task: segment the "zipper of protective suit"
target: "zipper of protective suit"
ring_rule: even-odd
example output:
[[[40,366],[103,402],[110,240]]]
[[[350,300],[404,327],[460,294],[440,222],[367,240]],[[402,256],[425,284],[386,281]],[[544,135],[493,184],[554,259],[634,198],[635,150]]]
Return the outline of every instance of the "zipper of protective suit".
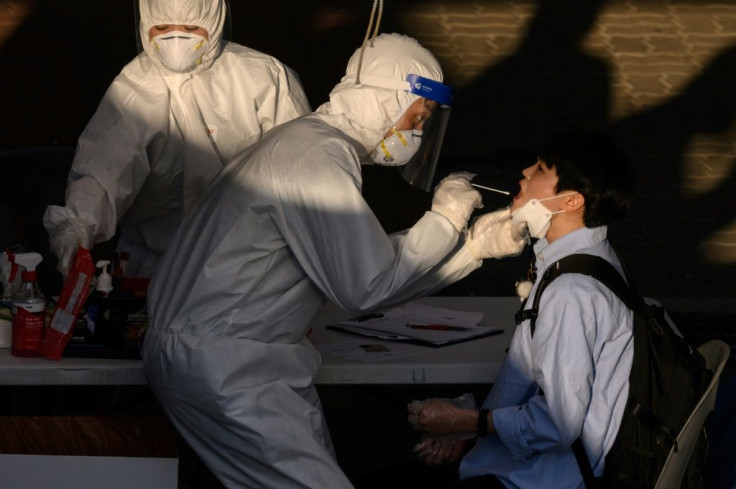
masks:
[[[184,153],[184,165],[182,207],[184,215],[188,213],[196,200],[195,196],[202,195],[210,183],[223,167],[224,163],[217,149],[215,141],[209,132],[203,116],[196,101],[192,84],[196,81],[189,75],[178,87],[170,88],[172,96],[177,103],[172,105],[174,117],[182,135],[183,141],[187,147]],[[192,156],[192,149],[196,154]],[[204,158],[205,154],[211,158]]]

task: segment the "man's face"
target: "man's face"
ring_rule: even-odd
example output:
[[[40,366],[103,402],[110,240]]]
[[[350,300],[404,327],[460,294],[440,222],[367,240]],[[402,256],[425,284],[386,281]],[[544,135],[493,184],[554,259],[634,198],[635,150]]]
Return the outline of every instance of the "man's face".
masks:
[[[422,130],[424,123],[433,113],[437,106],[437,102],[421,97],[410,105],[393,127],[396,131],[409,130]],[[393,133],[389,130],[384,137],[387,138]]]
[[[511,207],[511,212],[520,208],[532,199],[542,199],[555,196],[558,177],[555,169],[550,169],[543,161],[538,160],[535,164],[523,170],[522,173],[524,177],[520,181],[520,191],[513,199]]]

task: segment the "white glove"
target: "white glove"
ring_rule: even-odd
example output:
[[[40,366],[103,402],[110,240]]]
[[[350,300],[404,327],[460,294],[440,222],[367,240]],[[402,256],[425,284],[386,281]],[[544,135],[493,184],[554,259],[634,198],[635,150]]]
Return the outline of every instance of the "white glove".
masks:
[[[54,255],[58,258],[58,264],[57,269],[65,278],[68,274],[77,250],[80,246],[85,248],[90,249],[92,245],[92,231],[91,226],[86,220],[79,218],[69,218],[59,223],[50,234],[50,249]]]
[[[476,219],[467,233],[465,244],[476,259],[499,258],[519,255],[529,240],[525,223],[512,220],[510,208],[505,208],[497,211],[485,214]]]
[[[470,183],[475,174],[464,172],[453,173],[441,180],[435,189],[433,197],[431,210],[440,214],[447,218],[459,233],[465,228],[474,209],[478,208],[482,208],[482,198],[479,192],[472,187]]]

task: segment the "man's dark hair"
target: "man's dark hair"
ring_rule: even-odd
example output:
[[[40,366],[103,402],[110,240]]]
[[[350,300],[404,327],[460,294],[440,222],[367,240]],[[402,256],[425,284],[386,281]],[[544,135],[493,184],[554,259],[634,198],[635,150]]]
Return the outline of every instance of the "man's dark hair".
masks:
[[[603,133],[584,129],[567,129],[553,134],[547,138],[540,148],[539,157],[549,168],[555,168],[558,178],[557,191],[577,191],[585,197],[585,208],[583,218],[584,225],[590,228],[608,224],[621,220],[630,207],[634,188],[633,175],[626,158],[616,144]]]

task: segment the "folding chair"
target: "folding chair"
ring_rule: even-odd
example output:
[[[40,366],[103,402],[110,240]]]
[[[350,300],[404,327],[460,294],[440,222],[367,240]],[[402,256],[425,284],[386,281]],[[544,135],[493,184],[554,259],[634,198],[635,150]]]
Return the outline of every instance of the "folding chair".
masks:
[[[677,450],[673,447],[664,465],[654,489],[676,489],[680,488],[684,474],[701,431],[709,415],[713,411],[717,393],[720,376],[728,359],[730,351],[729,347],[725,342],[718,340],[711,340],[700,346],[698,350],[705,358],[707,368],[713,371],[713,376],[706,390],[678,435],[676,444]]]

